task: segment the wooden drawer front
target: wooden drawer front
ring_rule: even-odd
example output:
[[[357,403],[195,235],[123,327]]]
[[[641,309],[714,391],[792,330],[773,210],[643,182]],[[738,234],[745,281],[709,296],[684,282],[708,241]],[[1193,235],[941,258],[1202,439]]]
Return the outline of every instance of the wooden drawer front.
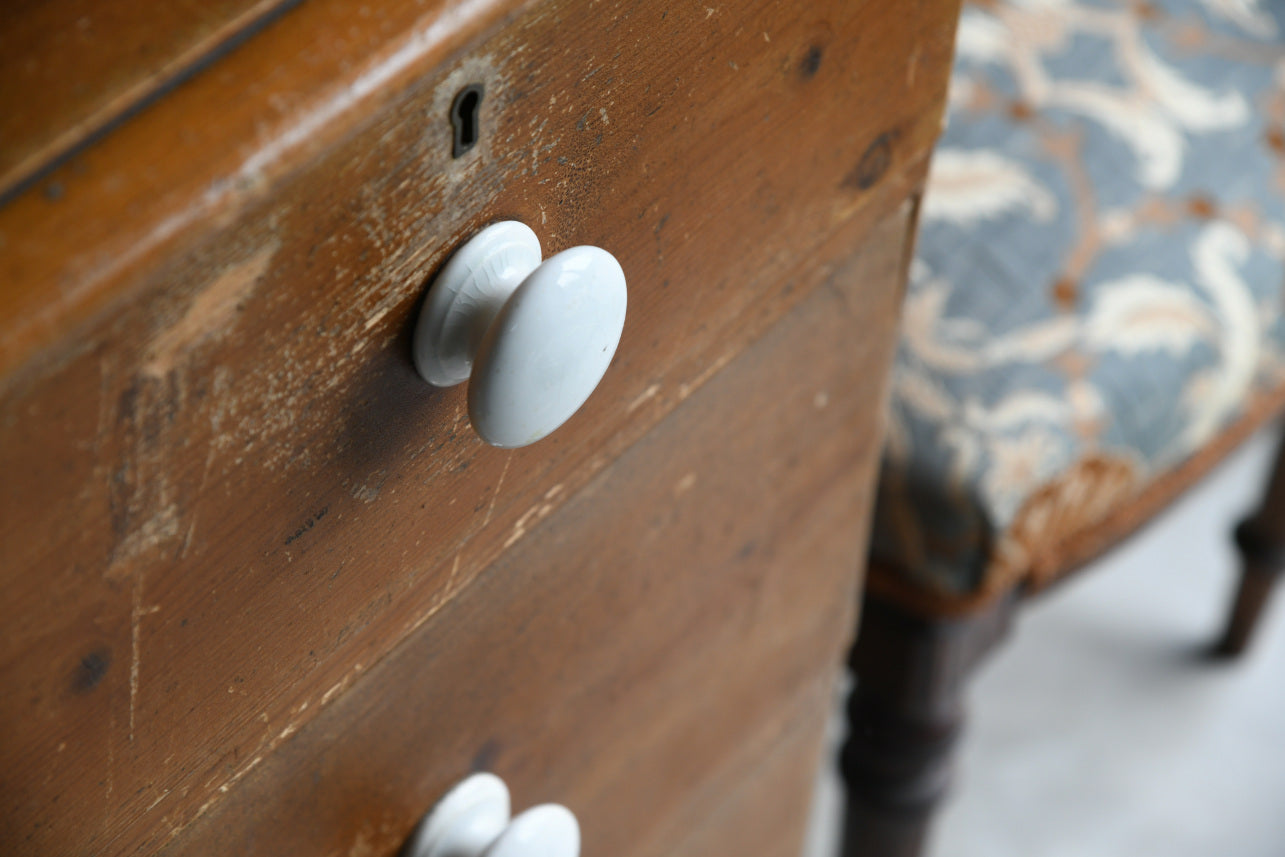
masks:
[[[281,67],[313,61],[305,47],[334,38],[337,4],[321,0],[295,8],[236,52],[115,131],[60,174],[59,198],[29,192],[0,209],[0,268],[11,288],[0,409],[0,629],[0,794],[0,852],[146,854],[197,823],[211,837],[225,805],[303,735],[393,651],[418,639],[435,652],[463,631],[460,598],[529,600],[525,586],[595,584],[593,575],[565,578],[591,557],[578,528],[537,576],[530,537],[566,511],[642,442],[655,462],[688,454],[674,433],[663,456],[649,434],[834,272],[867,232],[919,186],[944,87],[955,4],[831,1],[793,8],[753,1],[718,6],[560,0],[523,7],[468,50],[412,52],[320,105],[280,88]],[[630,314],[615,364],[582,412],[548,441],[514,453],[484,448],[467,427],[462,390],[432,391],[415,376],[408,357],[410,323],[428,278],[462,239],[500,216],[524,220],[551,251],[590,242],[614,252],[630,279]],[[237,169],[204,186],[185,185],[180,152],[194,174],[233,155],[188,144],[217,133],[220,109],[235,119],[247,99],[267,100],[289,115],[297,98],[300,136],[269,136],[232,151]],[[412,785],[376,836],[383,848],[444,784],[451,740],[475,754],[477,734],[442,732],[435,720],[422,758],[402,773]],[[507,739],[515,783],[529,787],[556,773],[572,798],[606,802],[595,785],[571,780],[587,761],[524,769],[517,762],[550,736],[534,731]],[[450,159],[449,100],[469,82],[486,84],[481,143],[473,155]],[[199,221],[173,221],[148,184],[166,175],[205,207]],[[638,542],[665,531],[632,519],[634,497],[613,495],[611,518]],[[43,290],[55,293],[36,315],[68,324],[56,341],[17,323]],[[723,428],[730,462],[779,455],[766,438],[737,459],[738,422]],[[888,306],[897,278],[882,275],[861,286],[876,307]],[[666,570],[677,585],[697,586],[707,573],[704,559]],[[498,651],[517,651],[520,626],[484,625]],[[432,695],[493,693],[496,688],[447,689],[449,670],[419,686]],[[371,818],[364,807],[319,829],[346,836]],[[557,673],[558,693],[573,698],[590,663]],[[734,518],[704,505],[688,525],[712,539],[709,521]],[[869,400],[846,443],[866,442],[875,418]],[[138,242],[132,256],[102,231],[111,219]],[[864,337],[885,357],[892,313]],[[870,251],[884,261],[900,252],[901,221],[893,243]],[[645,745],[673,750],[678,732],[660,732]],[[673,687],[698,688],[718,673],[692,673]],[[616,685],[622,708],[638,704],[628,684]],[[280,795],[293,801],[312,786],[300,779]],[[345,708],[391,703],[372,692]],[[738,421],[763,411],[725,405]],[[748,683],[757,666],[727,665]],[[520,683],[505,700],[525,711]],[[624,601],[583,606],[626,613]],[[701,603],[716,626],[723,604]]]
[[[471,769],[493,769],[511,785],[518,806],[554,799],[575,809],[584,828],[584,854],[656,856],[797,855],[841,652],[851,632],[879,434],[876,425],[890,352],[909,219],[899,214],[878,226],[807,300],[526,535],[522,550],[502,556],[273,755],[268,756],[172,844],[167,854],[392,854],[431,803]]]

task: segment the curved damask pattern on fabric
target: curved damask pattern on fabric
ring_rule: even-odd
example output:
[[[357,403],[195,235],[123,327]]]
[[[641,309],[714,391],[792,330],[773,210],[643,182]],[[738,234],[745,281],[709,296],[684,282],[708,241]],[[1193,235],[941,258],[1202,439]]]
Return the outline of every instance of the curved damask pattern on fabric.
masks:
[[[874,557],[939,592],[959,595],[1026,574],[1038,546],[1099,522],[1154,479],[1185,461],[1241,415],[1255,391],[1285,383],[1282,285],[1285,281],[1285,5],[1265,0],[1166,0],[1160,4],[1102,0],[993,0],[967,7],[961,19],[946,128],[932,165],[892,386],[891,416],[875,525]]]

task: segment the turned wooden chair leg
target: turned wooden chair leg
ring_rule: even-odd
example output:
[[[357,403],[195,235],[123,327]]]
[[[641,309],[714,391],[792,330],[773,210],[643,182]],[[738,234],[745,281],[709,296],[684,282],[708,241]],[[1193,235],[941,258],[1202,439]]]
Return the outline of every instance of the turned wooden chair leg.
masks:
[[[850,662],[856,681],[848,706],[849,736],[839,761],[848,792],[842,851],[844,857],[917,857],[925,846],[933,814],[949,783],[953,750],[963,722],[963,695],[968,675],[1009,628],[1013,599],[1011,595],[985,611],[965,618],[930,620],[915,617],[887,602],[867,596],[858,638]]]
[[[1261,506],[1252,515],[1238,526],[1235,533],[1235,541],[1241,556],[1241,576],[1226,627],[1215,649],[1217,654],[1227,657],[1239,656],[1246,648],[1272,592],[1285,567],[1285,443],[1281,444]]]

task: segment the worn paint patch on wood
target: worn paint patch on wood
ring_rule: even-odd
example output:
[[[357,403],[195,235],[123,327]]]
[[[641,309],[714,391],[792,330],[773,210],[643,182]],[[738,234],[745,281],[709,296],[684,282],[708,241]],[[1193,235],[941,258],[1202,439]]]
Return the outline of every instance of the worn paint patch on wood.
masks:
[[[277,248],[274,243],[259,250],[245,260],[234,263],[221,272],[213,282],[199,291],[179,320],[165,327],[151,345],[142,368],[143,375],[160,379],[175,369],[176,362],[205,342],[223,337],[236,322],[239,314],[244,310],[246,301],[260,282]]]

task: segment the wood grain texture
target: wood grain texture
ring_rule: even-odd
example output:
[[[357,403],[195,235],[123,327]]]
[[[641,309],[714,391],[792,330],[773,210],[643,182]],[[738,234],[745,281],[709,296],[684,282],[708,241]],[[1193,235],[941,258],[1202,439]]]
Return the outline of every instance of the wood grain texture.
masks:
[[[510,783],[519,806],[552,799],[568,804],[583,821],[585,854],[738,856],[749,839],[763,837],[753,854],[797,853],[833,686],[851,633],[879,440],[877,405],[884,396],[908,220],[903,214],[882,223],[822,287],[528,534],[521,547],[488,566],[433,617],[274,753],[266,756],[165,851],[166,855],[303,853],[392,855],[422,813],[459,778],[476,768],[494,770]],[[774,802],[776,808],[753,819],[747,810]]]
[[[384,113],[388,99],[396,97],[524,4],[519,0],[390,0],[380,3],[378,14],[364,14],[348,0],[311,0],[258,33],[251,42],[227,56],[48,175],[0,208],[0,373],[6,374],[35,351],[61,340],[98,311],[133,297],[160,254],[178,253],[273,194],[275,181],[301,167],[346,135]],[[440,170],[443,163],[411,148],[402,154],[420,157],[421,168]]]
[[[378,23],[352,17],[352,6],[319,0],[304,5],[110,135],[59,174],[63,196],[22,195],[0,210],[0,473],[0,689],[1,851],[21,853],[146,853],[214,812],[403,642],[428,629],[501,557],[526,550],[527,538],[836,271],[919,184],[940,117],[955,14],[954,3],[825,2],[801,11],[764,2],[659,9],[654,2],[471,3],[422,13],[392,1]],[[504,215],[532,224],[550,252],[583,242],[611,249],[631,279],[630,316],[615,365],[582,413],[542,445],[510,454],[483,447],[467,428],[462,390],[430,391],[410,369],[408,331],[427,279],[465,236]],[[486,83],[481,145],[460,161],[450,160],[449,101],[462,84]],[[588,35],[574,53],[556,34],[571,19]],[[897,284],[876,277],[870,298],[881,307]],[[860,337],[887,346],[892,322]],[[883,238],[900,249],[903,225]]]
[[[90,0],[8,0],[0,9],[0,123],[0,198],[45,166],[178,81],[212,55],[289,4],[292,0],[207,0],[157,3]],[[45,193],[58,194],[58,185],[46,185]]]
[[[48,177],[0,210],[0,373],[7,374],[105,309],[138,297],[159,256],[174,255],[274,196],[279,183],[317,163],[338,142],[365,129],[370,152],[354,158],[327,197],[338,203],[355,180],[388,183],[391,165],[399,165],[398,183],[417,173],[391,203],[422,206],[421,222],[449,203],[482,205],[504,175],[524,169],[559,193],[543,195],[544,212],[579,201],[563,220],[586,216],[581,190],[557,182],[583,183],[590,172],[617,181],[641,168],[657,183],[694,174],[674,161],[712,147],[723,156],[699,177],[699,185],[735,171],[746,150],[787,162],[802,155],[822,158],[796,167],[818,177],[833,169],[851,186],[841,202],[829,175],[823,195],[841,209],[938,133],[932,104],[943,84],[954,0],[903,0],[895,4],[863,2],[777,10],[742,0],[708,15],[702,2],[661,10],[638,4],[597,4],[573,14],[575,4],[548,0],[521,13],[527,24],[474,56],[486,64],[466,71],[491,83],[509,121],[490,130],[506,135],[477,169],[447,169],[433,87],[478,35],[520,15],[518,0],[479,0],[421,5],[413,0],[388,0],[376,16],[360,16],[346,0],[311,0]],[[814,99],[802,124],[776,102],[804,89],[835,95],[831,104]],[[556,29],[566,20],[594,34],[572,52]],[[403,122],[396,149],[368,133],[372,123],[389,133],[393,117]],[[776,190],[757,206],[785,212],[790,195]],[[546,101],[567,84],[575,89],[557,105]],[[515,108],[512,102],[537,91],[542,99]],[[523,211],[540,213],[528,187]],[[715,186],[708,197],[712,211],[723,202]],[[678,137],[657,148],[657,136],[667,132]],[[645,226],[654,228],[664,212],[656,211]]]

